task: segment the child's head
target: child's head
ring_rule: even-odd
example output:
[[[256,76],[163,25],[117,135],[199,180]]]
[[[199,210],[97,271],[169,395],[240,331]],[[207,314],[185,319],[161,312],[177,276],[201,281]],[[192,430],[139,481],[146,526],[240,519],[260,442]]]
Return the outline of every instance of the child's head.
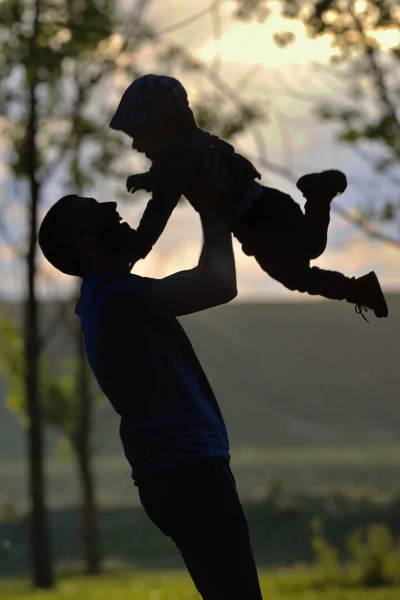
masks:
[[[112,129],[123,131],[133,139],[133,148],[144,153],[152,159],[161,151],[166,148],[179,137],[187,135],[197,127],[194,117],[189,105],[186,91],[179,81],[169,76],[155,75],[149,74],[135,80],[125,91],[115,114],[110,123]]]

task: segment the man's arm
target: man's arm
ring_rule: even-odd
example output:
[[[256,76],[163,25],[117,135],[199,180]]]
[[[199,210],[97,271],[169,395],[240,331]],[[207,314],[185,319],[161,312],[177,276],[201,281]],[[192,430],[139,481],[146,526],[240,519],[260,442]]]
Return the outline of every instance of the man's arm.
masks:
[[[197,189],[195,196],[196,209],[201,215],[203,231],[203,246],[198,265],[194,269],[180,272],[160,280],[145,278],[129,274],[118,274],[112,277],[110,282],[105,282],[97,292],[96,299],[101,309],[107,312],[107,323],[113,322],[111,315],[122,319],[127,311],[134,312],[139,320],[145,314],[155,316],[180,316],[196,312],[228,302],[236,296],[236,276],[232,245],[232,236],[224,219],[220,205],[216,200],[216,193],[230,193],[231,182],[228,178],[226,168],[220,168],[218,155],[210,154],[205,157],[204,165],[209,174],[209,188]]]
[[[237,296],[236,275],[231,233],[225,221],[221,210],[216,202],[211,200],[210,205],[200,213],[203,231],[203,246],[198,266],[190,270],[183,271],[159,280],[153,280],[150,286],[146,300],[146,313],[163,316],[180,316],[198,312],[228,302]]]

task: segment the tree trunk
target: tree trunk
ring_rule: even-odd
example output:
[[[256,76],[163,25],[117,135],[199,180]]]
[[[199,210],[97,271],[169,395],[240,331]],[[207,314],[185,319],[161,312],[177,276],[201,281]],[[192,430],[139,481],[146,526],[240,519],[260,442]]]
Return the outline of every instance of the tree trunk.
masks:
[[[27,275],[28,291],[25,306],[24,340],[25,344],[26,388],[26,405],[29,423],[28,428],[28,446],[29,484],[31,503],[31,553],[34,583],[35,587],[44,588],[51,588],[53,584],[53,574],[49,540],[48,520],[45,502],[45,490],[43,466],[43,443],[42,424],[39,399],[38,380],[39,339],[38,332],[38,304],[36,296],[35,278],[36,272],[36,246],[37,212],[39,197],[39,183],[37,177],[38,162],[37,147],[37,104],[36,95],[37,81],[29,80],[29,117],[26,142],[27,156],[27,171],[30,189],[29,234],[29,247],[27,257]],[[35,17],[38,19],[38,5]],[[28,81],[32,75],[27,74]]]
[[[73,445],[76,454],[82,498],[81,530],[82,534],[84,557],[86,565],[86,573],[92,575],[101,573],[101,561],[100,540],[98,522],[98,513],[95,498],[95,486],[92,466],[90,441],[91,433],[92,403],[89,374],[80,329],[77,333],[77,392],[80,405],[78,430]]]

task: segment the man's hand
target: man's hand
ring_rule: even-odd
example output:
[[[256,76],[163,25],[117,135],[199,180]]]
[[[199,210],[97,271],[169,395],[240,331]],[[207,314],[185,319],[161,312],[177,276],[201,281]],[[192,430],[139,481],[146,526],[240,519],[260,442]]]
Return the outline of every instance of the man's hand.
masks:
[[[204,153],[202,159],[201,170],[199,178],[201,184],[193,186],[193,188],[190,192],[190,200],[192,205],[196,211],[201,212],[212,210],[223,203],[225,198],[231,193],[233,182],[233,177],[229,172],[227,163],[215,149],[212,147]]]

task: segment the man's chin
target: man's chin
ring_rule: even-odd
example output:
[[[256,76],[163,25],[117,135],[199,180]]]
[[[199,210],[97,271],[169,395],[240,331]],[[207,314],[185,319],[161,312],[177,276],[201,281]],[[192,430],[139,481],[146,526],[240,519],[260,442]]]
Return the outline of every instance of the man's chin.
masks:
[[[137,249],[137,232],[128,225],[130,224],[124,222],[120,224],[120,234],[121,232],[120,241],[120,249],[122,254],[128,257],[132,257],[135,253]]]

